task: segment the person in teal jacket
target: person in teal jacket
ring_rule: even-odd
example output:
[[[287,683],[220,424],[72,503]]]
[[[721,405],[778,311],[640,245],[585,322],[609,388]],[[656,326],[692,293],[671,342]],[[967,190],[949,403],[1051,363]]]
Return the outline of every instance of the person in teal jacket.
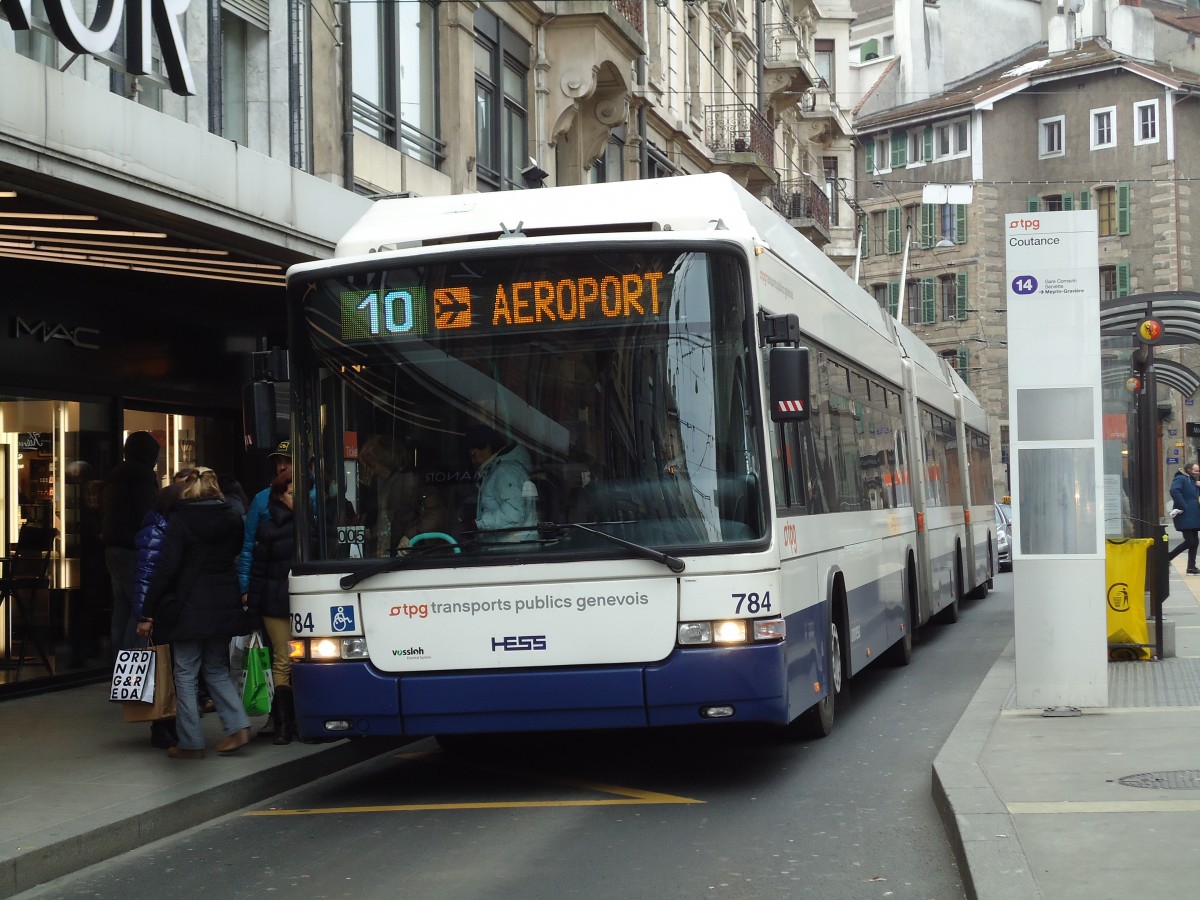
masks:
[[[268,515],[268,507],[271,490],[270,485],[256,494],[246,512],[244,523],[244,536],[242,548],[238,561],[238,573],[241,591],[244,599],[249,591],[254,546],[259,524],[262,518]],[[268,455],[268,459],[275,461],[276,479],[281,479],[292,471],[292,460],[289,440],[282,440]]]
[[[1197,549],[1200,544],[1200,489],[1197,485],[1197,479],[1200,479],[1200,464],[1194,463],[1179,470],[1173,478],[1170,491],[1173,502],[1171,514],[1175,528],[1182,534],[1182,542],[1170,551],[1169,559],[1173,559],[1183,551],[1187,550],[1187,574],[1200,574],[1196,564]]]

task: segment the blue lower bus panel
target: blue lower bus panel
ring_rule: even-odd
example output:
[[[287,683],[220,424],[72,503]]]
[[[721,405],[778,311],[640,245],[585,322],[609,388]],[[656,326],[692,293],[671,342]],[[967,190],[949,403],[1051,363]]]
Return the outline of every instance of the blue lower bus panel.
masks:
[[[721,721],[787,722],[787,665],[784,645],[766,644],[754,647],[677,649],[664,663],[652,666],[599,667],[573,670],[556,669],[403,676],[384,675],[368,663],[294,664],[291,677],[299,726],[305,737],[339,733],[346,736],[494,732],[655,727]],[[701,710],[716,706],[732,706],[734,715],[723,719],[706,719]],[[347,722],[348,731],[326,731],[326,721]]]

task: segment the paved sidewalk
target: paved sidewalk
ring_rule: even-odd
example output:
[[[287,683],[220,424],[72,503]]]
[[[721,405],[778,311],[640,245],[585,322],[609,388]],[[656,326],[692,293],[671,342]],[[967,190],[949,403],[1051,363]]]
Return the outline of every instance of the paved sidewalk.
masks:
[[[1012,642],[996,662],[933,763],[933,791],[958,857],[969,896],[982,900],[1180,898],[1200,893],[1200,577],[1184,576],[1182,562],[1170,575],[1170,594],[1163,617],[1175,621],[1176,657],[1155,661],[1109,663],[1109,708],[1084,710],[1079,717],[1044,717],[1040,710],[1015,709],[1015,664]]]
[[[340,741],[335,743],[275,745],[261,738],[228,757],[211,751],[204,760],[174,760],[149,744],[149,724],[124,724],[118,706],[107,701],[108,685],[99,683],[0,703],[0,829],[0,897],[6,897],[236,810],[391,749],[398,741]],[[210,749],[222,735],[216,715],[206,715],[204,724]],[[256,728],[265,720],[253,720]]]

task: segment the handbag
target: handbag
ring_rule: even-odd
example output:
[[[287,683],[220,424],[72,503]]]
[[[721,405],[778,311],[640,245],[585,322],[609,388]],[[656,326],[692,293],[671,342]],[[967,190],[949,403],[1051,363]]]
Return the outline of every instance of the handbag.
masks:
[[[117,654],[110,685],[110,701],[115,702],[135,701],[142,702],[153,702],[156,676],[154,651],[148,647],[143,648],[120,650]]]
[[[243,652],[242,665],[242,699],[244,708],[247,714],[253,716],[267,715],[270,711],[274,692],[271,676],[271,665],[270,650],[263,645],[260,634],[256,631],[250,637]]]
[[[122,706],[123,719],[127,722],[151,722],[175,717],[177,708],[171,651],[170,644],[149,645],[144,651],[133,651],[151,654],[152,661],[150,669],[153,684],[148,695],[139,700],[126,700]]]

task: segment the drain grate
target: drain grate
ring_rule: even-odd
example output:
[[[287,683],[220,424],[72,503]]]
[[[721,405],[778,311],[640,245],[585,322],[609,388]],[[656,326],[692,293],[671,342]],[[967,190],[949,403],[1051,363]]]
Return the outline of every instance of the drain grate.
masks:
[[[1146,773],[1127,776],[1119,779],[1118,783],[1127,786],[1141,788],[1168,789],[1200,789],[1200,770],[1178,770],[1172,771]]]

